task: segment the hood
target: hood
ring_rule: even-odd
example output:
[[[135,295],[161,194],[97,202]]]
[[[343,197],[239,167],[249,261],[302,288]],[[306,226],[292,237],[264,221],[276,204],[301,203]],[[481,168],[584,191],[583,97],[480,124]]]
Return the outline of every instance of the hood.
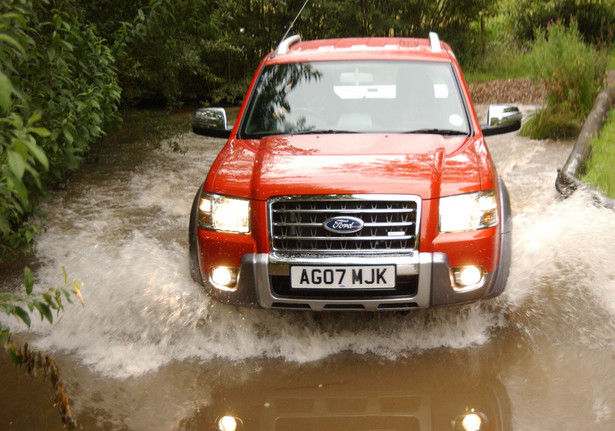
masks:
[[[261,200],[274,196],[321,194],[414,194],[426,199],[472,191],[480,189],[480,177],[472,137],[445,137],[438,135],[424,135],[394,134],[386,135],[364,134],[274,136],[257,141],[232,140],[228,143],[213,173],[213,188],[219,193]]]

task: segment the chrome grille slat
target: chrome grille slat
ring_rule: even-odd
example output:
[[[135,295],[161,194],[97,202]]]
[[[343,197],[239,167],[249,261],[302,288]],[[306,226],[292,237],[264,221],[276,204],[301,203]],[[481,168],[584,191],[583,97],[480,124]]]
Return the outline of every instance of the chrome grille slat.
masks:
[[[405,240],[412,239],[416,236],[412,235],[405,236],[347,236],[343,237],[323,236],[296,236],[292,238],[296,240],[311,241],[364,241],[367,239],[374,241],[380,241]],[[280,240],[287,239],[287,236],[274,236],[274,240]]]
[[[409,209],[398,209],[400,210],[392,209],[343,209],[288,209],[281,210],[277,209],[273,209],[273,213],[278,214],[293,213],[298,210],[299,210],[303,213],[327,213],[333,211],[340,214],[352,214],[363,213],[367,214],[380,213],[384,214],[391,213],[413,213],[417,210]]]
[[[327,195],[325,196],[298,196],[273,198],[268,201],[271,250],[276,253],[290,254],[313,253],[333,254],[394,253],[408,253],[418,248],[418,235],[420,215],[420,197],[408,195]],[[350,216],[363,220],[364,226],[361,231],[347,234],[330,232],[324,228],[323,223],[331,217]]]
[[[415,225],[413,222],[402,222],[380,223],[376,223],[366,222],[364,227],[407,227]],[[322,225],[322,223],[316,223],[312,222],[308,223],[301,223],[293,222],[295,223],[283,222],[274,222],[274,226],[279,227],[308,227],[312,226],[313,227]]]

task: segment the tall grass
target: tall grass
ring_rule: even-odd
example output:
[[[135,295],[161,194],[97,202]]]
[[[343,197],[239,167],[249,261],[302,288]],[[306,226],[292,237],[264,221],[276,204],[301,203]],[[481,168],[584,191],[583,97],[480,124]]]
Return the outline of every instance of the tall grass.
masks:
[[[615,171],[613,168],[613,162],[615,159],[615,110],[611,110],[603,127],[599,136],[591,140],[592,154],[590,158],[586,163],[586,172],[582,179],[593,187],[602,191],[611,198],[615,198]]]
[[[514,38],[509,19],[504,13],[483,18],[483,37],[485,42],[483,51],[470,61],[464,62],[463,66],[465,79],[469,82],[481,82],[513,78],[526,78],[532,76],[527,56],[528,49]]]
[[[537,139],[551,138],[556,139],[573,137],[577,135],[584,119],[592,108],[596,95],[604,84],[606,67],[608,63],[608,56],[606,52],[585,44],[575,22],[573,20],[568,27],[560,23],[553,23],[545,31],[539,30],[528,57],[529,64],[534,78],[545,84],[547,106],[523,126],[521,134]]]

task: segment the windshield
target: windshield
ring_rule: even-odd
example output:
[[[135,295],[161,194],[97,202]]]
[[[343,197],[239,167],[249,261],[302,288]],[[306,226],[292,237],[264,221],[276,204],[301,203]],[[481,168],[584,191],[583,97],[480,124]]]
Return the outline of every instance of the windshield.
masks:
[[[262,72],[253,97],[248,107],[241,133],[243,138],[260,138],[265,136],[281,134],[336,133],[437,133],[445,135],[467,135],[469,131],[467,117],[451,65],[447,63],[399,61],[336,61],[330,62],[294,63],[268,66]]]

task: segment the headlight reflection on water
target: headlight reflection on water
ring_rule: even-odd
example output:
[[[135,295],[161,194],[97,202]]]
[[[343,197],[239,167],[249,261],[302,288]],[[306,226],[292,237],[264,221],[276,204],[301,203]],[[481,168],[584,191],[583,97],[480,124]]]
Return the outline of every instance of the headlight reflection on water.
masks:
[[[473,409],[471,409],[465,414],[458,417],[453,422],[453,431],[479,431],[483,430],[483,426],[486,424],[487,420],[486,416],[483,413],[477,412]]]
[[[219,419],[217,424],[218,426],[218,430],[221,431],[236,431],[237,429],[237,420],[235,417],[231,416],[224,416]]]

